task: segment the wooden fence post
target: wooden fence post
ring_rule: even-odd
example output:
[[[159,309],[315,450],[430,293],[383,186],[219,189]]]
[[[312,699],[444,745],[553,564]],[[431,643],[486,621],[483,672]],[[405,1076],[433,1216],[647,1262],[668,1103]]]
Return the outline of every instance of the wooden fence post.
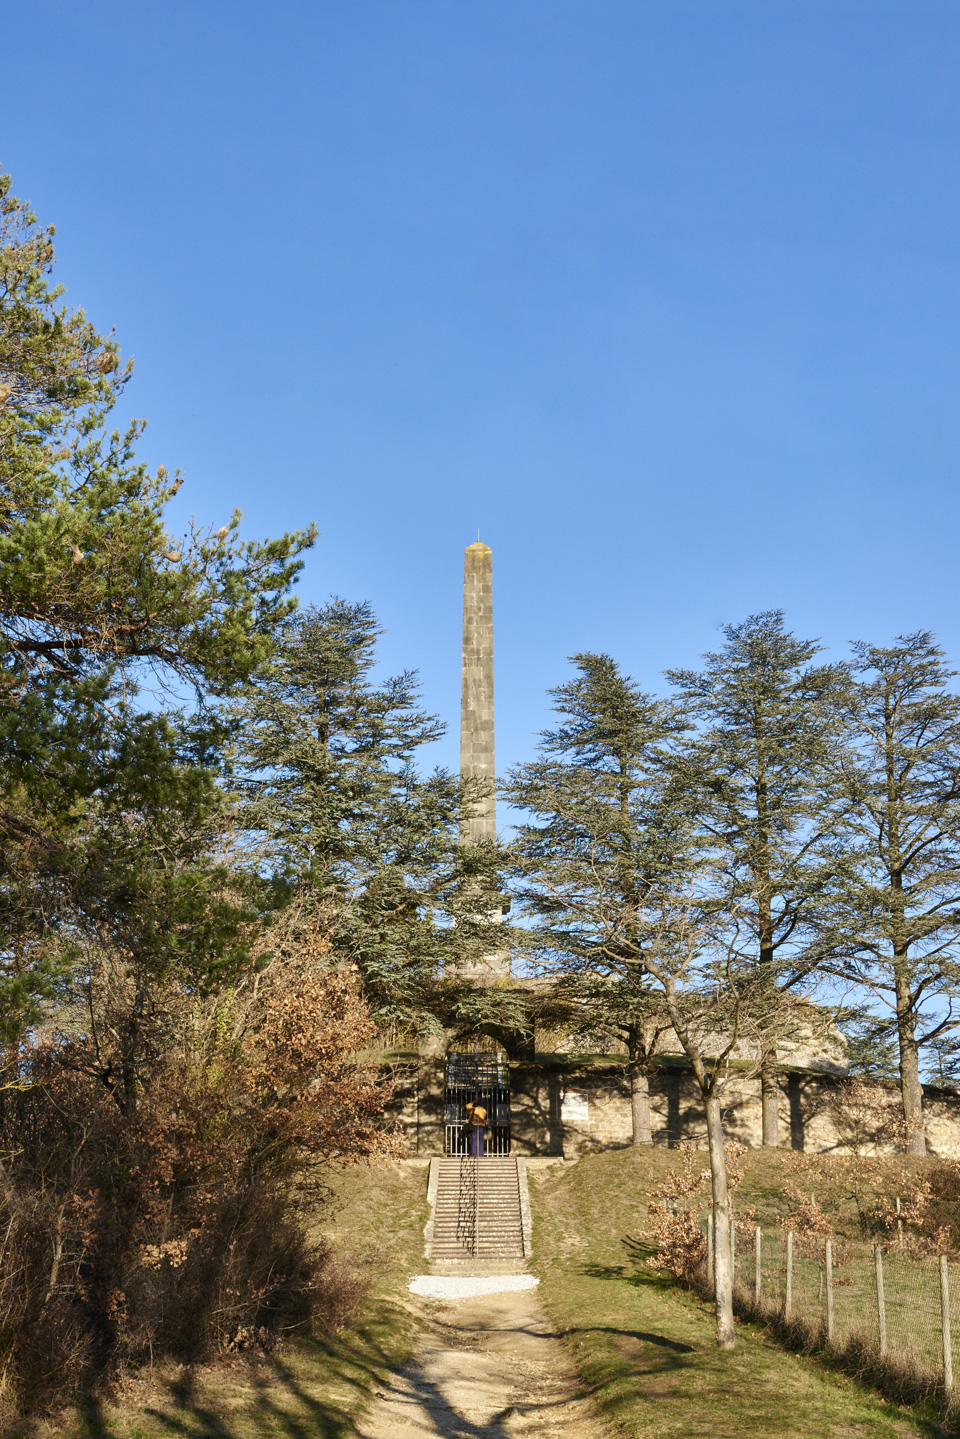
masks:
[[[791,1318],[792,1302],[793,1256],[793,1232],[789,1231],[786,1238],[786,1278],[785,1285],[784,1318],[787,1322]]]
[[[952,1354],[949,1289],[947,1260],[945,1256],[941,1256],[939,1261],[943,1368],[945,1389],[948,1393],[952,1390],[953,1384]]]
[[[762,1245],[762,1232],[760,1226],[756,1226],[755,1235],[754,1293],[755,1304],[759,1305],[761,1297],[762,1277],[762,1259],[761,1255]]]
[[[730,1212],[730,1254],[731,1276],[731,1283],[735,1288],[736,1280],[736,1227],[732,1209]]]
[[[834,1309],[832,1241],[828,1237],[825,1242],[825,1273],[826,1295],[826,1323],[828,1343],[832,1344],[834,1336]]]
[[[882,1251],[880,1245],[875,1245],[875,1277],[877,1312],[878,1334],[880,1355],[885,1357],[887,1350],[887,1340],[884,1285]]]

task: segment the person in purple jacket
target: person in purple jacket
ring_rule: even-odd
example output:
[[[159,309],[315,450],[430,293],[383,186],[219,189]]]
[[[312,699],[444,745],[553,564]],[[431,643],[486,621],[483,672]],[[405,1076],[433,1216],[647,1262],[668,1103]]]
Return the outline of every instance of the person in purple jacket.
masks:
[[[468,1101],[465,1107],[468,1120],[471,1126],[471,1155],[475,1157],[484,1157],[484,1135],[487,1118],[487,1111],[482,1105],[474,1101]]]

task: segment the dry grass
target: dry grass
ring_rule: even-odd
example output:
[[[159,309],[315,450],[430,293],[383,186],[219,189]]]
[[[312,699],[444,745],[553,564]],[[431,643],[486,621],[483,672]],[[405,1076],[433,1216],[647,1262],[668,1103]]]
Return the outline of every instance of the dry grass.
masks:
[[[575,1165],[532,1171],[536,1270],[541,1276],[544,1301],[602,1407],[631,1435],[645,1439],[829,1439],[885,1439],[890,1436],[945,1434],[932,1412],[900,1409],[810,1353],[786,1351],[765,1327],[739,1321],[737,1349],[721,1355],[714,1345],[712,1308],[706,1300],[648,1267],[649,1248],[631,1238],[646,1229],[648,1193],[677,1162],[677,1154],[655,1150],[641,1156],[627,1150],[585,1157]],[[779,1174],[788,1156],[758,1153],[747,1156],[747,1174],[738,1194],[740,1205],[753,1204],[772,1223],[781,1203]]]
[[[307,1439],[346,1439],[375,1386],[410,1354],[415,1323],[402,1298],[407,1277],[422,1267],[422,1232],[426,1217],[426,1174],[423,1166],[385,1162],[369,1168],[362,1164],[330,1176],[335,1195],[334,1211],[317,1224],[318,1236],[349,1247],[350,1259],[371,1282],[358,1322],[337,1336],[293,1340],[274,1354],[186,1369],[171,1364],[143,1370],[116,1385],[111,1396],[10,1432],[20,1439],[167,1439],[173,1434],[189,1439]]]

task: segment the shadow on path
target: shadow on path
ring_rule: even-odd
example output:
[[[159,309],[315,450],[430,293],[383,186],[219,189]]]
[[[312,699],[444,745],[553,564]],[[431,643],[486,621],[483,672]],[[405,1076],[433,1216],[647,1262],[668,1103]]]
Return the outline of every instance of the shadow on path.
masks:
[[[357,1433],[354,1416],[362,1401],[390,1368],[391,1357],[369,1332],[360,1330],[344,1340],[303,1340],[298,1344],[299,1363],[293,1363],[284,1355],[272,1355],[253,1365],[244,1376],[245,1400],[236,1418],[210,1405],[209,1392],[217,1383],[217,1369],[205,1370],[203,1387],[189,1368],[165,1383],[162,1393],[140,1411],[157,1421],[165,1433],[188,1439],[250,1439],[251,1433],[274,1439],[344,1439]],[[111,1422],[108,1409],[97,1396],[89,1396],[78,1406],[86,1439],[121,1439]],[[311,1358],[317,1359],[318,1389],[329,1388],[339,1391],[335,1399],[311,1391],[314,1387],[301,1370],[309,1368]],[[237,1375],[235,1371],[223,1371],[224,1386]]]

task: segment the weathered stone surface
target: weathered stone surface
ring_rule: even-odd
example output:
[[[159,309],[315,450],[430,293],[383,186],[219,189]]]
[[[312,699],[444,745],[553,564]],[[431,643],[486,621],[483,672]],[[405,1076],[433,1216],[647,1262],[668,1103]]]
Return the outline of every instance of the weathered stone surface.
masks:
[[[628,1145],[633,1137],[629,1082],[623,1064],[564,1065],[522,1062],[510,1064],[512,1153],[519,1155],[555,1155],[570,1159],[597,1150]],[[894,1153],[891,1135],[899,1114],[899,1091],[895,1083],[852,1086],[840,1076],[814,1071],[794,1071],[781,1075],[780,1126],[783,1146],[814,1153]],[[669,1064],[656,1068],[649,1079],[653,1144],[673,1147],[685,1139],[706,1146],[705,1118],[694,1078],[687,1066]],[[443,1065],[427,1061],[407,1077],[394,1098],[390,1113],[401,1123],[409,1154],[443,1153]],[[732,1078],[724,1097],[724,1130],[730,1139],[754,1148],[760,1145],[762,1135],[759,1081],[754,1077]],[[960,1159],[960,1090],[925,1087],[925,1114],[929,1153]]]
[[[793,1001],[791,1010],[787,1012],[782,1035],[776,1047],[777,1059],[785,1067],[815,1071],[842,1077],[849,1074],[850,1066],[846,1040],[834,1022],[831,1011],[802,999]],[[536,1049],[539,1054],[563,1055],[575,1063],[578,1055],[590,1054],[593,1050],[590,1039],[553,1027],[536,1025]],[[684,1050],[673,1028],[667,1025],[658,1029],[656,1055],[682,1058]],[[748,1039],[738,1042],[731,1051],[731,1060],[753,1063],[760,1057],[757,1043]],[[705,1053],[712,1058],[726,1043],[728,1036],[722,1031],[706,1036]],[[608,1039],[606,1053],[626,1055],[626,1044]],[[540,987],[539,994],[549,993],[546,987]]]
[[[492,550],[479,541],[465,550],[464,574],[461,711],[461,775],[482,781],[488,791],[477,806],[475,814],[461,823],[460,838],[463,844],[496,841],[495,759],[492,584]],[[511,973],[510,952],[493,950],[474,962],[460,966],[463,972],[484,983]],[[498,909],[488,917],[497,922],[501,916]]]
[[[465,550],[463,616],[460,775],[479,778],[488,784],[490,792],[474,818],[464,821],[460,836],[465,842],[496,838],[496,805],[493,790],[495,773],[492,579],[492,550],[478,541]]]

